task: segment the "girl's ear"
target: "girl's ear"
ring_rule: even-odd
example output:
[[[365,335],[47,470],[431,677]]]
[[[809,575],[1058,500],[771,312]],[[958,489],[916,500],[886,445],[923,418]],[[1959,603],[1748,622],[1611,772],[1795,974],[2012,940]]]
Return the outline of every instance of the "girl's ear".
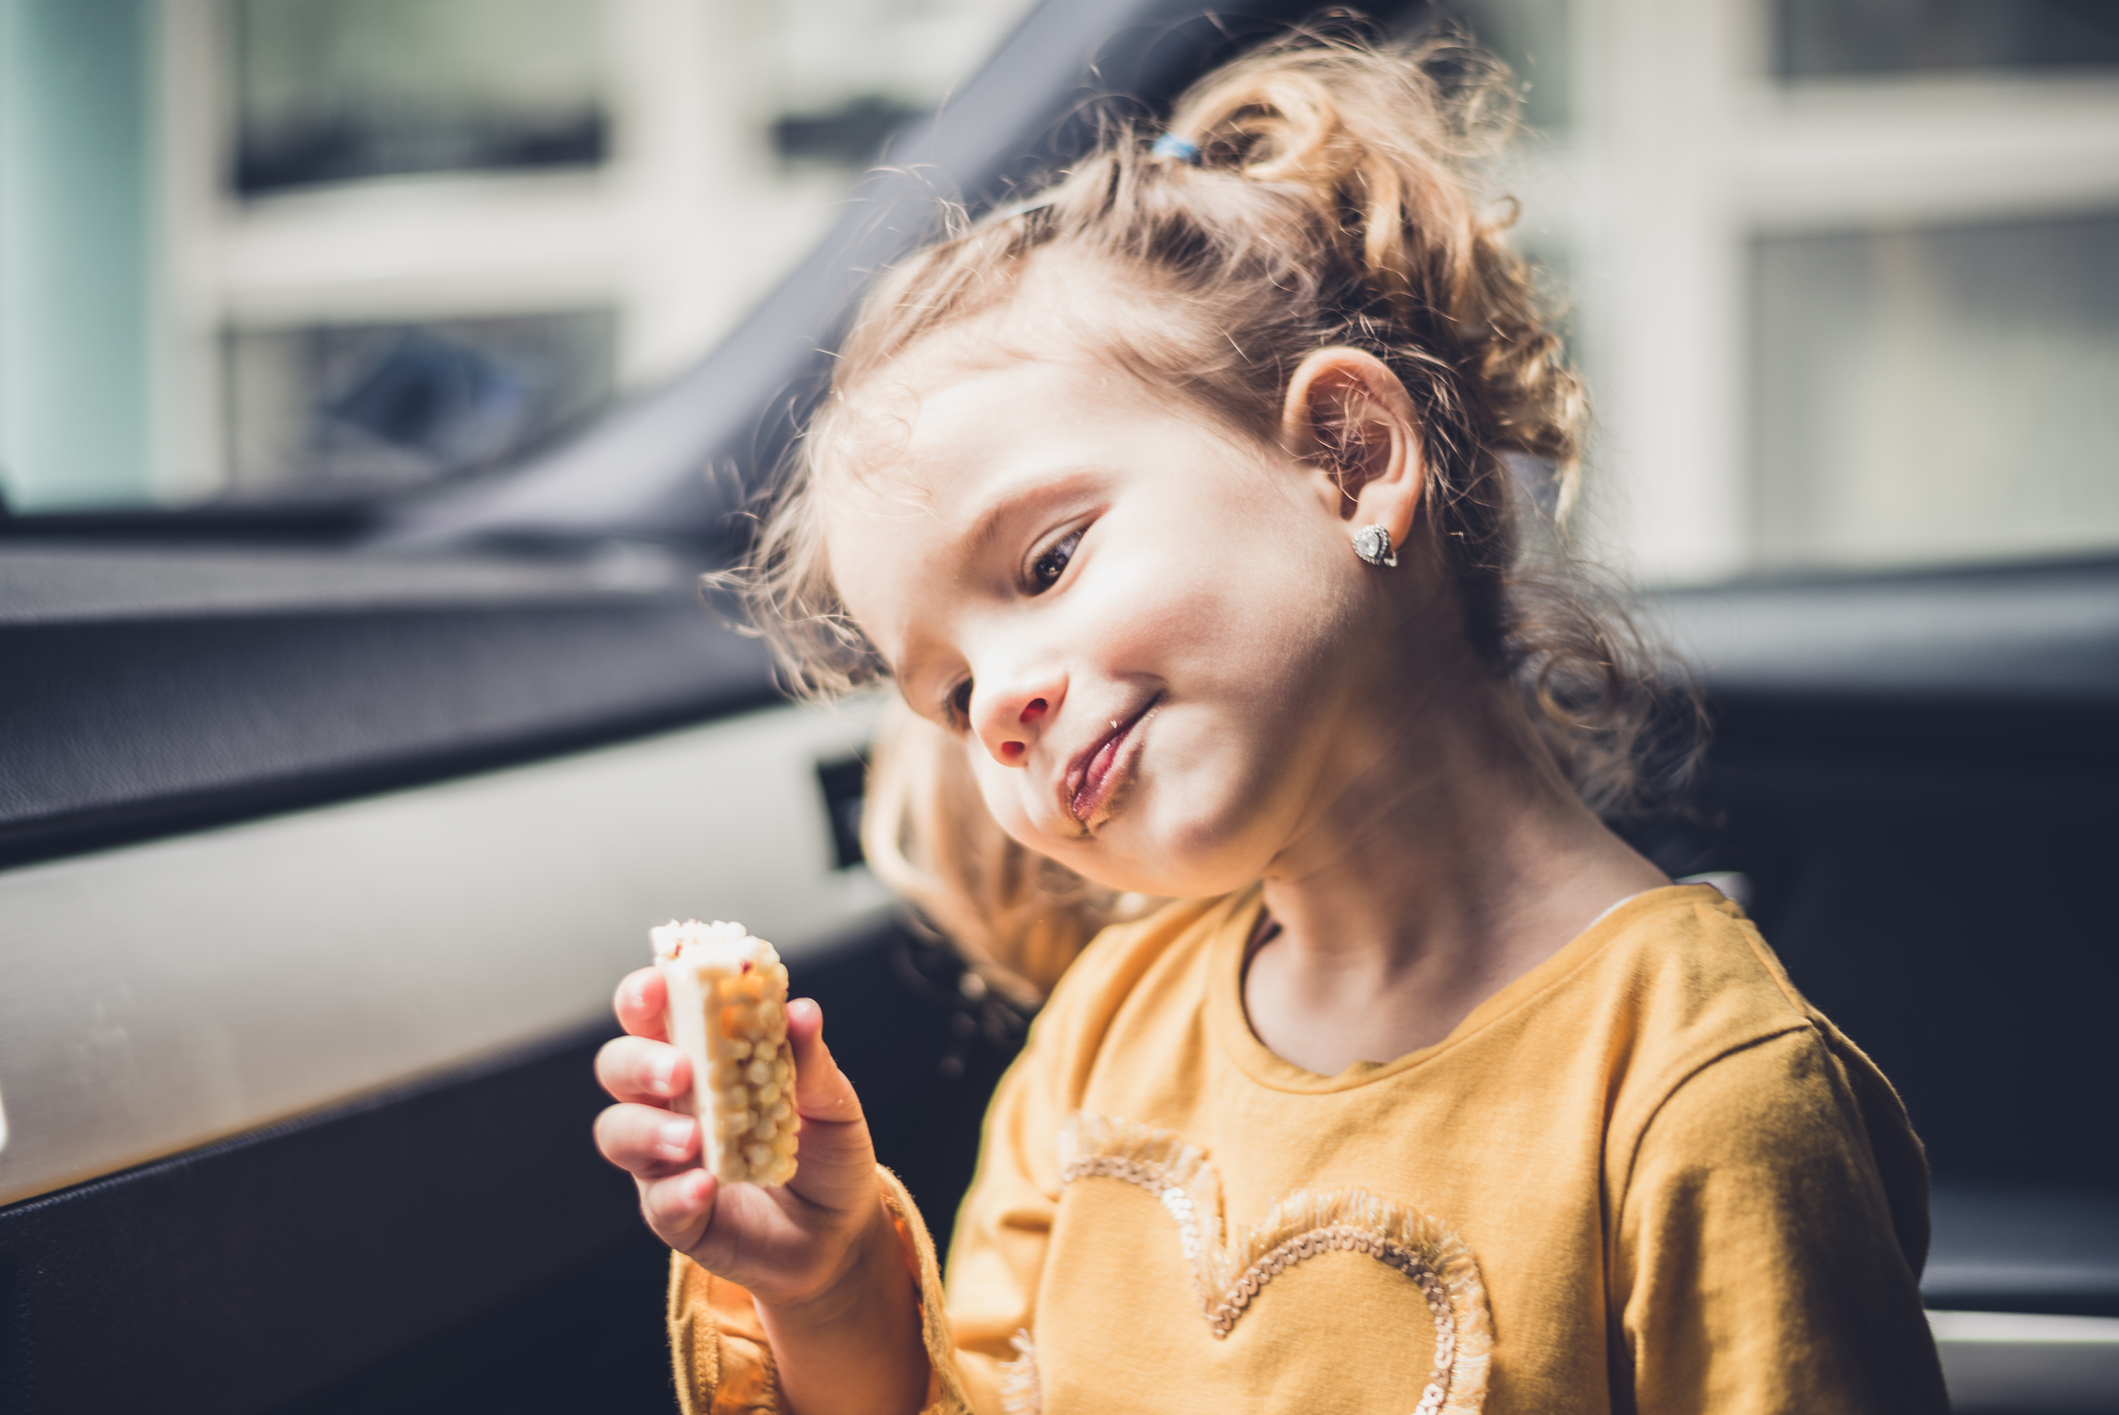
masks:
[[[1396,374],[1372,354],[1349,347],[1327,347],[1308,354],[1291,378],[1283,410],[1282,437],[1289,452],[1317,467],[1323,479],[1319,489],[1339,517],[1355,526],[1382,525],[1395,546],[1408,545],[1424,488],[1425,470],[1418,424],[1411,397]]]

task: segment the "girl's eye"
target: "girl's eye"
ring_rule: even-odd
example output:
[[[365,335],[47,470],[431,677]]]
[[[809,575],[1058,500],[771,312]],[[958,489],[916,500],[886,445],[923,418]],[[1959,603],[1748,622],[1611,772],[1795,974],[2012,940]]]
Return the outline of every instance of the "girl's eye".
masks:
[[[1064,572],[1087,528],[1082,527],[1074,530],[1038,555],[1031,566],[1031,593],[1039,593],[1055,584]]]
[[[973,690],[973,681],[967,678],[955,687],[950,694],[949,703],[950,715],[958,723],[968,723],[969,711]]]

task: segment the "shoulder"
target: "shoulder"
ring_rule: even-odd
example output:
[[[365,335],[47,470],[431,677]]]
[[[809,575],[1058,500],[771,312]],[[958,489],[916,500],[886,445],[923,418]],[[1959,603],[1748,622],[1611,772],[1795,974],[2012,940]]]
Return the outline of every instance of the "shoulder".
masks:
[[[1069,967],[1040,1011],[1032,1030],[1071,1032],[1109,1018],[1151,973],[1168,970],[1203,952],[1232,909],[1240,905],[1241,895],[1210,899],[1173,901],[1144,918],[1102,929]]]
[[[1710,1164],[1717,1168],[1801,1166],[1820,1153],[1843,1151],[1866,1130],[1842,1063],[1819,1030],[1805,1024],[1733,1048],[1687,1074],[1662,1095],[1638,1140],[1636,1166],[1641,1153],[1670,1158],[1681,1165]]]
[[[1613,1156],[1622,1163],[1654,1131],[1659,1144],[1680,1133],[1701,1144],[1779,1143],[1831,1109],[1830,1130],[1909,1131],[1895,1097],[1877,1069],[1800,994],[1754,924],[1735,905],[1704,885],[1655,890],[1616,910],[1574,990],[1599,1008],[1615,1088],[1609,1111]]]
[[[1658,1001],[1702,1022],[1739,1024],[1740,1017],[1791,1023],[1813,1015],[1761,934],[1739,906],[1708,885],[1678,885],[1646,892],[1620,905],[1606,922],[1613,931],[1605,950],[1611,961],[1651,987]]]
[[[1640,1208],[1643,1194],[1659,1194],[1648,1206],[1667,1209],[1670,1190],[1712,1186],[1724,1202],[1745,1209],[1779,1210],[1830,1227],[1829,1213],[1855,1214],[1864,1233],[1890,1235],[1902,1260],[1915,1275],[1923,1266],[1929,1241],[1928,1172],[1923,1149],[1895,1091],[1874,1064],[1824,1019],[1813,1015],[1806,1023],[1733,1048],[1691,1071],[1664,1095],[1632,1142],[1616,1190],[1627,1207]]]
[[[1705,1094],[1746,1077],[1825,1080],[1851,1092],[1865,1111],[1894,1095],[1874,1064],[1799,992],[1757,927],[1738,906],[1708,886],[1678,886],[1639,896],[1614,913],[1612,932],[1588,970],[1602,975],[1590,987],[1603,994],[1627,1037],[1631,1063],[1657,1104],[1683,1086]]]
[[[1593,945],[1573,989],[1607,1014],[1630,1092],[1651,1106],[1703,1067],[1781,1034],[1815,1031],[1822,1020],[1794,987],[1769,946],[1741,909],[1709,886],[1695,885],[1652,890],[1624,903],[1579,942]]]
[[[1617,1083],[1609,1100],[1607,1177],[1622,1204],[1644,1191],[1710,1176],[1753,1196],[1863,1192],[1877,1199],[1908,1260],[1917,1268],[1926,1246],[1925,1159],[1898,1097],[1877,1067],[1798,991],[1755,925],[1738,906],[1705,885],[1654,890],[1625,904],[1587,938],[1593,954],[1581,967],[1576,993],[1603,1011],[1605,1058]]]
[[[1123,1011],[1139,1011],[1138,997],[1149,997],[1164,1003],[1180,1003],[1188,995],[1172,976],[1199,967],[1216,933],[1250,896],[1246,894],[1212,899],[1174,901],[1145,918],[1103,929],[1068,968],[1032,1023],[1024,1056],[1036,1056],[1036,1066],[1055,1075],[1078,1075],[1092,1062]]]
[[[1928,1246],[1927,1171],[1918,1140],[1887,1084],[1859,1053],[1841,1049],[1827,1028],[1805,1027],[1776,1035],[1718,1058],[1692,1075],[1666,1097],[1635,1143],[1617,1190],[1622,1220],[1631,1224],[1736,1225],[1832,1236],[1828,1246],[1876,1248],[1917,1277]]]

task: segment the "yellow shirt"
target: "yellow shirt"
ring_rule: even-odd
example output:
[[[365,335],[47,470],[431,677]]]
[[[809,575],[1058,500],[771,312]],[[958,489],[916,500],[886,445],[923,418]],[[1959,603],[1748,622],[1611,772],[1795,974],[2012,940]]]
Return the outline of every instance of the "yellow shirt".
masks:
[[[893,1181],[885,1190],[906,1219],[908,1254],[925,1273],[936,1408],[1076,1413],[1413,1412],[1947,1412],[1948,1404],[1916,1289],[1927,1241],[1925,1162],[1895,1094],[1870,1062],[1797,994],[1753,926],[1712,888],[1692,885],[1638,895],[1482,1004],[1439,1045],[1325,1078],[1278,1059],[1251,1032],[1240,1001],[1244,946],[1260,910],[1258,892],[1171,908],[1100,936],[1057,988],[991,1105],[978,1176],[959,1216],[941,1321],[924,1234]],[[772,1409],[769,1375],[742,1404],[727,1398],[766,1357],[719,1354],[731,1390],[697,1379],[720,1338],[708,1304],[740,1307],[740,1295],[680,1259],[672,1285],[673,1337],[690,1410]]]

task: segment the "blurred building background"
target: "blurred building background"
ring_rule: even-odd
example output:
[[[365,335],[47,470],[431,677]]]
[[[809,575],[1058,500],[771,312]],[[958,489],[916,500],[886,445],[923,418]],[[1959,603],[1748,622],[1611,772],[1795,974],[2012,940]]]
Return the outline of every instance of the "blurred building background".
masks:
[[[0,484],[15,511],[239,498],[333,497],[494,465],[563,433],[623,393],[657,383],[697,357],[807,249],[895,125],[937,103],[1021,17],[1022,0],[3,0],[0,17]]]
[[[891,129],[943,99],[1029,8],[1008,0],[0,0],[0,489],[14,512],[247,500],[331,500],[504,465],[700,356],[816,239]],[[1590,523],[1607,552],[1651,581],[1701,580],[1761,569],[1979,561],[2119,549],[2119,7],[2106,0],[1478,0],[1396,17],[1407,25],[1455,15],[1517,67],[1534,131],[1496,183],[1524,200],[1523,240],[1564,294],[1601,418]]]

